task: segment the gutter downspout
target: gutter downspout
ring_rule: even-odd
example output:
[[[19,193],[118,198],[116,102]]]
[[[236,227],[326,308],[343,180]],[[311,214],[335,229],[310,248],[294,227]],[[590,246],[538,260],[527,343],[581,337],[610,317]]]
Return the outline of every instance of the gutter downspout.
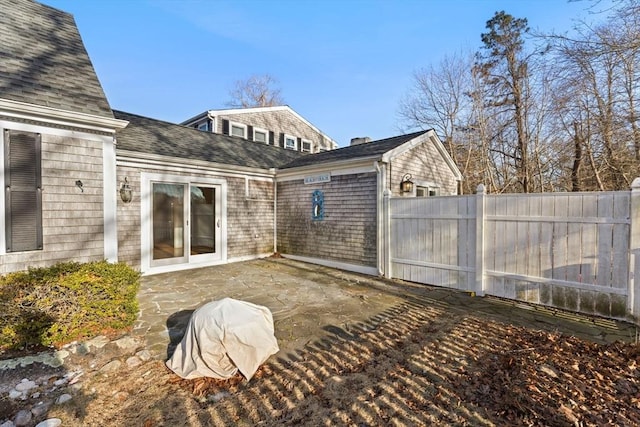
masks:
[[[273,250],[274,254],[277,253],[277,181],[275,175],[275,171],[274,174],[273,182],[274,188],[274,224],[273,228],[274,232],[273,237],[274,242],[273,243]]]

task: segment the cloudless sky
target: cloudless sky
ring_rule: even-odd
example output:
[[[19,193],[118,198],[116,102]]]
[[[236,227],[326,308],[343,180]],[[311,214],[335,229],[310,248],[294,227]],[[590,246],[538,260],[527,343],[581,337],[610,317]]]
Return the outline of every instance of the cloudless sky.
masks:
[[[39,0],[44,3],[73,14],[89,54],[112,108],[177,123],[209,109],[225,108],[234,82],[254,74],[270,74],[278,79],[286,103],[342,146],[347,146],[351,137],[366,136],[379,139],[399,134],[402,124],[397,114],[399,102],[410,88],[414,71],[438,63],[444,55],[479,48],[486,23],[496,11],[502,10],[518,18],[528,18],[530,28],[544,31],[569,32],[578,19],[591,21],[597,18],[588,10],[593,1],[538,0],[233,0]],[[603,0],[596,5],[596,10],[602,10],[608,3]]]

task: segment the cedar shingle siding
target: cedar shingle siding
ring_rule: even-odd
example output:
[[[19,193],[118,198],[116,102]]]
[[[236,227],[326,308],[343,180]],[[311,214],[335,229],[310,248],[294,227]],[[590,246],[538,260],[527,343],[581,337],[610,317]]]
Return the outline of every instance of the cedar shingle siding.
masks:
[[[82,262],[104,259],[103,165],[102,142],[42,134],[42,217],[43,249],[25,252],[13,252],[0,256],[0,273],[22,270],[32,267],[47,266],[59,261],[72,260]],[[76,180],[81,180],[83,184],[83,192],[75,184]]]
[[[233,258],[269,254],[273,253],[274,246],[273,237],[274,212],[273,193],[273,182],[260,181],[249,179],[249,198],[245,197],[245,178],[227,178],[228,188],[227,200],[228,228],[228,257]]]
[[[140,170],[137,168],[118,166],[116,173],[118,183],[123,182],[126,176],[133,194],[131,202],[124,204],[119,196],[117,199],[117,224],[118,246],[118,260],[140,269],[141,261],[141,202],[140,197],[141,191]]]
[[[305,185],[302,180],[279,182],[277,191],[278,205],[277,227],[278,251],[282,253],[337,261],[357,265],[375,267],[377,263],[376,190],[376,173],[371,173],[351,175],[332,176],[330,182],[316,185]],[[312,221],[312,204],[311,197],[314,190],[321,190],[324,194],[324,220]]]
[[[240,114],[216,116],[216,133],[229,134],[228,122],[232,122],[244,124],[248,126],[248,132],[247,139],[253,141],[253,128],[259,128],[264,129],[273,133],[273,138],[270,138],[270,145],[276,145],[283,148],[284,134],[290,135],[296,138],[298,142],[297,150],[301,151],[302,146],[301,139],[312,140],[313,152],[317,152],[321,149],[328,150],[332,148],[329,140],[288,111],[284,110],[280,111],[272,111],[251,113],[249,112]]]
[[[273,183],[269,180],[249,179],[249,198],[245,197],[245,178],[231,177],[220,175],[203,174],[195,172],[191,173],[172,172],[171,175],[190,177],[193,181],[197,182],[199,178],[212,178],[225,179],[227,183],[227,258],[233,258],[269,254],[273,252],[273,224],[274,220]],[[139,268],[141,264],[141,242],[140,195],[141,189],[140,176],[141,172],[154,173],[162,173],[162,170],[150,168],[144,169],[120,166],[117,170],[118,182],[122,182],[126,176],[134,193],[133,200],[127,204],[118,199],[118,255],[119,261],[123,261],[135,267]]]
[[[400,183],[403,176],[407,173],[411,174],[412,181],[427,181],[435,183],[439,185],[441,190],[441,195],[453,195],[457,194],[457,182],[456,177],[452,174],[451,169],[444,160],[430,141],[400,155],[391,162],[390,173],[390,181],[388,184],[394,196],[402,195],[400,192]]]

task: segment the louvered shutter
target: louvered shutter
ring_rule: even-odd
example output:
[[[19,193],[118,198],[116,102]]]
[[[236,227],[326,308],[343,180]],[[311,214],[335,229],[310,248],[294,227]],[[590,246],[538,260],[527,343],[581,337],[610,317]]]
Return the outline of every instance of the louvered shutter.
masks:
[[[230,135],[230,131],[229,120],[222,119],[222,133],[225,135]]]
[[[36,133],[5,130],[5,226],[6,248],[7,252],[25,251],[42,249],[42,208],[41,185],[41,135]]]

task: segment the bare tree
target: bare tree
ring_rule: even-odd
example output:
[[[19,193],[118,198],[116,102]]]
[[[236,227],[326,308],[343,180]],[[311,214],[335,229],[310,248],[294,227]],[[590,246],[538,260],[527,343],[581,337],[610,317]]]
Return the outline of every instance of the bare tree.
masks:
[[[640,90],[640,0],[616,0],[611,8],[599,11],[604,18],[596,25],[578,23],[573,36],[543,35],[531,40],[526,19],[518,19],[499,11],[487,23],[487,32],[481,35],[483,46],[473,62],[463,55],[448,56],[438,64],[415,71],[412,88],[399,106],[399,116],[405,128],[435,128],[465,177],[464,192],[474,191],[478,183],[485,183],[489,192],[523,192],[616,190],[627,189],[634,178],[640,175],[640,111],[638,105]],[[533,46],[537,40],[543,46]]]
[[[638,125],[637,97],[640,89],[640,30],[638,26],[640,19],[640,11],[637,1],[622,1],[604,23],[594,27],[584,24],[579,27],[579,36],[573,39],[551,35],[557,54],[554,59],[558,65],[565,70],[559,82],[558,91],[568,101],[558,103],[558,114],[565,117],[572,116],[576,123],[567,128],[567,134],[573,134],[576,155],[586,156],[590,169],[585,175],[577,168],[582,164],[574,159],[573,189],[621,190],[629,188],[631,182],[640,172],[640,129]]]
[[[413,83],[404,99],[399,104],[398,115],[403,130],[412,129],[435,129],[465,178],[462,184],[462,193],[473,193],[479,184],[483,183],[495,191],[495,166],[492,162],[493,157],[489,155],[485,114],[480,98],[475,95],[482,93],[483,82],[473,73],[474,54],[470,52],[462,52],[451,55],[446,55],[438,64],[417,70],[413,75]]]
[[[229,92],[230,100],[227,105],[234,108],[266,107],[271,106],[284,105],[284,100],[281,94],[281,90],[278,86],[278,81],[272,76],[268,74],[261,75],[253,75],[245,79],[236,81],[233,87]]]
[[[529,31],[526,19],[516,18],[502,11],[497,13],[485,24],[488,32],[481,35],[484,50],[478,54],[477,67],[487,84],[486,103],[496,111],[495,120],[501,119],[503,124],[498,133],[504,142],[503,146],[498,148],[506,160],[513,164],[516,179],[520,188],[512,188],[516,191],[531,192],[531,167],[529,155],[530,141],[527,106],[529,93],[529,68],[528,59],[524,54],[524,34]],[[509,139],[515,139],[515,145],[510,144]]]

